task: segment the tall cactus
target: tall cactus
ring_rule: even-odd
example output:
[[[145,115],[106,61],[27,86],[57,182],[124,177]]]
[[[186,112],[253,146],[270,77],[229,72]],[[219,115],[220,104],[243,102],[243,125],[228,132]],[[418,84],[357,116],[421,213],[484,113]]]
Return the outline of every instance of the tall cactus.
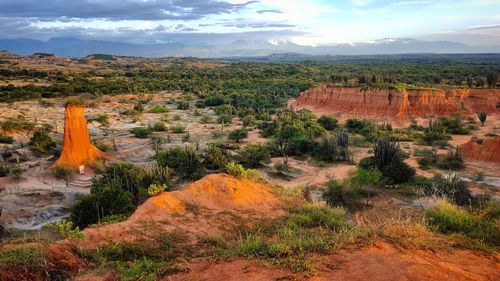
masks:
[[[386,166],[397,160],[401,160],[401,151],[398,143],[392,142],[387,138],[379,138],[373,147],[374,155],[378,168],[381,169]]]
[[[346,160],[348,159],[349,153],[348,147],[349,145],[349,136],[347,132],[345,131],[340,131],[336,136],[336,141],[339,148],[339,152],[338,153],[341,159],[345,161]]]

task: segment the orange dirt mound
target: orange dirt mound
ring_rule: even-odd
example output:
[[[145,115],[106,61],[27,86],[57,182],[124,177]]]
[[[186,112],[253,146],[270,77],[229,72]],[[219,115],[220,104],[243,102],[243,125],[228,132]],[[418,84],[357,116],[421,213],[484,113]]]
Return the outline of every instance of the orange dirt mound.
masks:
[[[458,112],[468,116],[480,111],[485,111],[491,113],[498,113],[497,105],[500,101],[500,91],[492,89],[462,89],[440,90],[403,90],[375,88],[367,89],[352,87],[353,88],[330,87],[326,83],[302,93],[296,100],[289,101],[290,107],[299,109],[303,108],[324,113],[335,113],[339,112],[357,116],[370,116],[384,118],[401,118],[405,119],[415,117],[433,117],[441,115],[450,115]]]
[[[61,155],[55,165],[60,166],[77,167],[80,165],[95,161],[104,155],[98,148],[91,144],[86,120],[84,115],[85,107],[83,106],[67,105],[65,113],[64,140]]]
[[[181,189],[170,192],[165,192],[148,200],[140,206],[128,220],[120,223],[107,225],[95,228],[88,228],[84,230],[85,238],[80,244],[85,247],[94,247],[104,243],[109,239],[127,241],[133,240],[140,232],[142,236],[146,232],[155,230],[151,227],[144,228],[141,224],[145,223],[156,225],[159,229],[168,231],[180,230],[195,238],[205,235],[219,235],[224,228],[244,224],[254,216],[260,217],[264,214],[268,217],[276,217],[284,214],[279,205],[278,197],[271,193],[268,186],[262,183],[239,179],[223,174],[213,174],[206,176],[200,180],[190,184]]]
[[[496,137],[494,138],[482,140],[482,144],[477,138],[473,138],[468,142],[462,145],[461,144],[461,149],[462,157],[467,160],[471,160],[485,162],[491,162],[500,164],[500,137]]]

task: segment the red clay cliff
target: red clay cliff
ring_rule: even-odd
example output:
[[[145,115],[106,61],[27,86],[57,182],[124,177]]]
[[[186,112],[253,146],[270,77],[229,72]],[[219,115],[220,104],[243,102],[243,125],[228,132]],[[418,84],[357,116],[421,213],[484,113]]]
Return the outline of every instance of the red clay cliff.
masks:
[[[406,90],[374,88],[365,89],[357,87],[331,87],[323,84],[302,93],[296,100],[289,102],[289,106],[296,109],[304,108],[323,113],[343,113],[355,116],[364,116],[384,118],[396,118],[431,117],[460,113],[464,115],[473,115],[480,111],[485,111],[489,113],[500,113],[500,90],[492,89],[460,89]]]

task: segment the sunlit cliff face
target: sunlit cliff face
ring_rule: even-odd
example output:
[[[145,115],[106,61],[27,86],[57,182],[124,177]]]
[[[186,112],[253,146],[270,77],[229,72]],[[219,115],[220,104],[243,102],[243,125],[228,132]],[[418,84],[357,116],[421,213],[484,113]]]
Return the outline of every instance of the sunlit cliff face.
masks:
[[[324,85],[311,89],[301,94],[292,106],[325,112],[341,112],[351,115],[387,118],[405,118],[438,116],[459,113],[466,115],[474,115],[479,111],[485,111],[489,113],[498,112],[497,105],[500,101],[500,91],[488,89],[467,89],[445,90],[407,90],[385,89],[337,88]]]
[[[100,158],[103,153],[90,142],[90,138],[86,120],[84,115],[85,107],[83,106],[67,105],[65,115],[64,139],[63,148],[61,154],[61,156],[55,165],[60,166],[77,167],[81,165],[93,162]]]

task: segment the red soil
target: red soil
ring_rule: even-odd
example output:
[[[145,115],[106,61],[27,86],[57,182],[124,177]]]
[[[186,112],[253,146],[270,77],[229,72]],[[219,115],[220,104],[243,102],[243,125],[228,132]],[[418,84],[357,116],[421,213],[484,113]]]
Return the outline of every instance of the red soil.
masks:
[[[279,201],[269,190],[267,185],[251,181],[238,179],[225,174],[213,174],[205,177],[200,180],[190,184],[179,190],[163,193],[150,199],[140,206],[128,220],[120,223],[107,225],[95,228],[84,229],[85,237],[79,244],[91,248],[105,243],[110,239],[116,242],[121,241],[130,241],[141,235],[148,235],[149,231],[163,230],[168,231],[178,230],[188,234],[191,238],[195,239],[204,235],[216,235],[221,234],[223,230],[239,224],[245,224],[244,220],[256,216],[260,217],[264,214],[269,217],[282,215],[283,213],[279,207]],[[149,227],[144,227],[144,223],[150,224]],[[154,229],[151,225],[156,225]]]
[[[63,148],[59,159],[55,165],[60,166],[77,167],[80,165],[95,161],[102,156],[102,152],[91,143],[86,120],[84,115],[85,107],[69,105],[66,108],[65,116],[64,139]]]
[[[230,281],[245,280],[249,281],[282,280],[352,280],[393,281],[408,280],[416,281],[423,280],[452,280],[461,281],[498,280],[500,269],[500,257],[496,254],[489,256],[483,256],[467,250],[456,250],[449,252],[442,250],[431,251],[427,250],[405,250],[383,241],[378,241],[372,245],[361,249],[343,250],[334,255],[319,257],[320,262],[315,265],[319,271],[317,275],[311,277],[293,273],[289,271],[261,264],[257,262],[241,259],[218,263],[204,260],[197,260],[189,263],[190,272],[167,277],[163,279],[180,281],[195,280],[225,280]]]
[[[499,113],[497,106],[500,102],[500,91],[489,89],[462,89],[440,90],[403,90],[374,88],[370,89],[329,87],[325,84],[302,93],[296,100],[290,101],[289,106],[293,108],[304,108],[323,113],[343,113],[356,116],[367,116],[385,118],[394,118],[433,117],[443,115],[450,115],[458,112],[468,116],[480,111],[485,111],[489,113]]]
[[[482,140],[480,145],[477,138],[473,138],[468,142],[462,145],[461,144],[461,149],[462,157],[467,160],[496,163],[500,164],[500,137],[496,137],[494,138]]]

